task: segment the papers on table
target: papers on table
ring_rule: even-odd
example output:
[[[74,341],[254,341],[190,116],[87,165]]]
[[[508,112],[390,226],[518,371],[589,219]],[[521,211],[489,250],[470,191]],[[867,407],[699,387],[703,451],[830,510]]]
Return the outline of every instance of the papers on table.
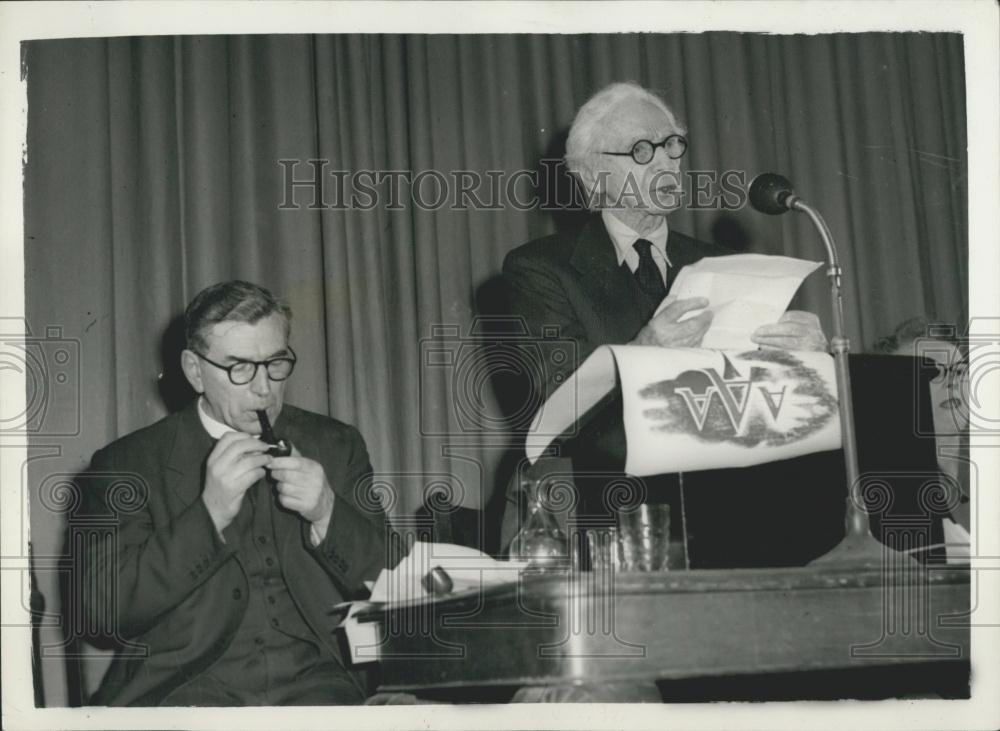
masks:
[[[684,267],[678,274],[667,297],[657,310],[657,314],[673,300],[704,296],[710,302],[708,309],[713,312],[713,320],[700,346],[709,349],[748,350],[758,347],[750,339],[750,335],[760,326],[775,323],[785,311],[792,298],[804,279],[819,267],[821,263],[787,257],[752,254],[706,257],[693,264]],[[686,314],[681,320],[696,316],[700,310]]]
[[[393,569],[383,569],[372,590],[369,602],[393,604],[426,600],[431,596],[421,583],[423,579],[434,567],[440,567],[448,573],[453,585],[451,594],[501,583],[516,582],[520,571],[527,563],[512,561],[499,561],[475,549],[453,544],[418,542],[414,543],[408,555]]]
[[[944,518],[942,522],[946,549],[946,562],[950,564],[968,564],[971,556],[971,535],[963,526],[948,518]]]
[[[378,624],[372,622],[360,623],[356,618],[357,612],[374,605],[415,605],[436,600],[422,585],[423,578],[435,567],[440,567],[446,571],[452,582],[452,591],[441,598],[453,596],[462,592],[477,591],[486,586],[516,582],[527,562],[499,561],[477,550],[453,544],[418,542],[414,543],[408,555],[393,569],[383,569],[372,587],[370,600],[353,603],[341,625],[346,634],[353,664],[377,661],[379,648]]]

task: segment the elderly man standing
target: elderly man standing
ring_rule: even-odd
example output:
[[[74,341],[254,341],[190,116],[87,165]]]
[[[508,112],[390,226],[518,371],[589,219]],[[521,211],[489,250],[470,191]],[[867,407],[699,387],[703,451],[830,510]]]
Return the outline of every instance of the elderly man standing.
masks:
[[[680,167],[687,148],[686,132],[668,106],[657,96],[633,83],[615,83],[597,92],[577,113],[567,140],[566,160],[596,213],[577,231],[560,233],[529,242],[509,253],[503,266],[510,294],[512,313],[523,318],[536,339],[546,330],[576,343],[576,367],[602,344],[628,344],[668,347],[698,347],[712,320],[704,298],[675,300],[653,316],[681,268],[704,257],[733,253],[723,247],[695,240],[668,227],[667,217],[682,201]],[[565,446],[581,496],[576,513],[606,513],[610,506],[603,493],[623,467],[625,444],[620,402],[604,404],[598,415],[588,414],[581,432]],[[633,681],[525,689],[518,700],[551,701],[657,701],[661,698],[654,683]],[[805,350],[824,350],[827,344],[817,318],[810,313],[790,311],[775,323],[758,329],[752,337],[760,346]],[[692,525],[684,521],[685,505],[678,475],[662,475],[642,480],[646,501],[671,504],[671,536],[687,536]],[[517,481],[508,492],[501,539],[506,546],[519,528]],[[671,567],[682,568],[690,563],[685,540],[671,546]],[[541,403],[557,386],[554,369],[543,383],[536,384],[535,403]],[[704,311],[682,320],[687,313]]]
[[[579,231],[540,238],[511,251],[504,263],[504,273],[511,288],[514,312],[524,317],[535,333],[544,325],[558,325],[561,336],[576,340],[580,363],[599,345],[628,343],[669,347],[698,347],[712,320],[707,310],[682,321],[684,314],[705,308],[708,303],[703,297],[674,301],[655,317],[651,317],[681,268],[704,257],[734,253],[722,247],[693,239],[668,227],[667,216],[682,200],[681,162],[688,147],[685,130],[661,98],[633,83],[615,83],[597,92],[577,113],[567,140],[566,162],[578,179],[592,207],[599,211]],[[760,328],[752,337],[759,345],[802,350],[826,349],[826,340],[814,314],[791,311],[777,323]],[[546,396],[554,385],[549,381],[543,385]]]
[[[86,517],[119,516],[115,532],[84,556],[83,607],[90,626],[99,626],[110,608],[116,636],[146,650],[116,657],[93,702],[114,705],[260,705],[358,703],[366,696],[363,680],[346,668],[333,632],[337,620],[328,611],[377,575],[384,562],[383,515],[360,507],[357,499],[369,484],[371,468],[364,440],[353,426],[284,404],[284,390],[297,359],[288,341],[291,311],[268,291],[251,283],[232,281],[211,286],[197,295],[185,311],[187,346],[181,357],[184,374],[200,396],[182,411],[120,439],[95,454],[83,493]],[[290,456],[270,456],[258,412],[265,413],[276,434],[291,443]],[[115,510],[122,480],[139,488],[127,510]]]
[[[707,299],[699,298],[675,300],[653,317],[680,269],[705,257],[733,253],[718,245],[697,241],[669,227],[667,217],[682,201],[681,163],[688,147],[686,131],[669,107],[657,96],[633,83],[615,83],[597,92],[577,113],[567,140],[566,160],[595,212],[580,229],[535,240],[511,251],[503,265],[510,293],[512,313],[523,318],[535,338],[546,329],[576,343],[577,367],[601,344],[630,344],[670,347],[698,347],[711,322]],[[581,492],[600,493],[601,485],[583,488],[587,473],[607,475],[610,466],[621,467],[625,446],[620,405],[590,416],[583,432],[568,448]],[[778,322],[758,329],[752,339],[761,346],[803,350],[825,350],[827,341],[814,314],[790,310]],[[679,507],[680,494],[676,474],[645,480],[650,499],[662,499]],[[516,499],[509,495],[502,536],[505,545],[517,530]],[[552,370],[547,381],[537,385],[536,403],[541,403],[557,387]],[[681,509],[671,510],[672,536],[682,535]],[[682,545],[679,562],[686,563]],[[683,320],[685,314],[703,310]]]

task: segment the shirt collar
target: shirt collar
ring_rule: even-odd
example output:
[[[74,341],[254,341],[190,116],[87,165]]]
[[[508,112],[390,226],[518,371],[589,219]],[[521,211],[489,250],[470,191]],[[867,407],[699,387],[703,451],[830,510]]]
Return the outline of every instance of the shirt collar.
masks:
[[[204,428],[213,439],[219,439],[225,434],[234,430],[229,426],[217,420],[213,417],[209,415],[205,407],[205,403],[204,396],[200,396],[198,400],[198,414]]]
[[[642,236],[607,210],[602,210],[601,215],[606,228],[614,244],[619,265],[625,262],[626,256],[633,250],[633,245],[637,239],[644,238],[652,243],[653,247],[658,250],[668,264],[672,266],[666,251],[666,244],[669,233],[669,229],[665,218],[661,218],[661,226],[649,236]]]

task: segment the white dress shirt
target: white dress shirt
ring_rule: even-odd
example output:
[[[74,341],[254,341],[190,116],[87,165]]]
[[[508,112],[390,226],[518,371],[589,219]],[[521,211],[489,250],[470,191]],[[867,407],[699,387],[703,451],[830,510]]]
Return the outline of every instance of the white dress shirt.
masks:
[[[623,262],[627,264],[634,275],[639,265],[639,255],[633,244],[642,237],[652,243],[651,251],[653,259],[659,270],[662,278],[666,281],[667,267],[672,265],[666,252],[666,247],[669,231],[666,219],[661,219],[661,226],[650,235],[642,236],[611,213],[605,210],[601,214],[606,229],[615,246],[619,265]]]
[[[217,420],[208,413],[205,407],[205,401],[204,396],[200,396],[198,402],[198,411],[199,417],[204,428],[212,438],[217,440],[227,433],[236,431],[226,424]]]

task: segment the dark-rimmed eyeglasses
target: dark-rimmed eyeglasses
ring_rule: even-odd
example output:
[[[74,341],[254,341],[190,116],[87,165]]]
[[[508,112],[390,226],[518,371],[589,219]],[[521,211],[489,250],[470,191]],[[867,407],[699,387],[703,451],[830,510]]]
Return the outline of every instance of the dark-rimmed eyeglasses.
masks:
[[[252,361],[240,360],[228,366],[216,362],[196,351],[192,351],[200,358],[210,364],[226,372],[232,384],[237,385],[245,385],[253,381],[256,376],[259,366],[264,366],[269,379],[273,381],[284,381],[292,374],[297,361],[297,357],[291,347],[287,348],[292,357],[282,356],[262,361]]]
[[[652,161],[657,148],[664,147],[670,159],[679,159],[686,153],[688,142],[685,136],[675,134],[669,136],[660,142],[654,143],[648,140],[640,140],[634,143],[630,151],[622,152],[602,151],[600,154],[616,156],[630,156],[638,165],[645,165]]]
[[[960,380],[968,377],[968,371],[969,365],[967,357],[959,359],[958,361],[945,364],[935,359],[929,357],[925,357],[925,364],[935,370],[935,374],[931,381],[935,383],[942,383]]]

